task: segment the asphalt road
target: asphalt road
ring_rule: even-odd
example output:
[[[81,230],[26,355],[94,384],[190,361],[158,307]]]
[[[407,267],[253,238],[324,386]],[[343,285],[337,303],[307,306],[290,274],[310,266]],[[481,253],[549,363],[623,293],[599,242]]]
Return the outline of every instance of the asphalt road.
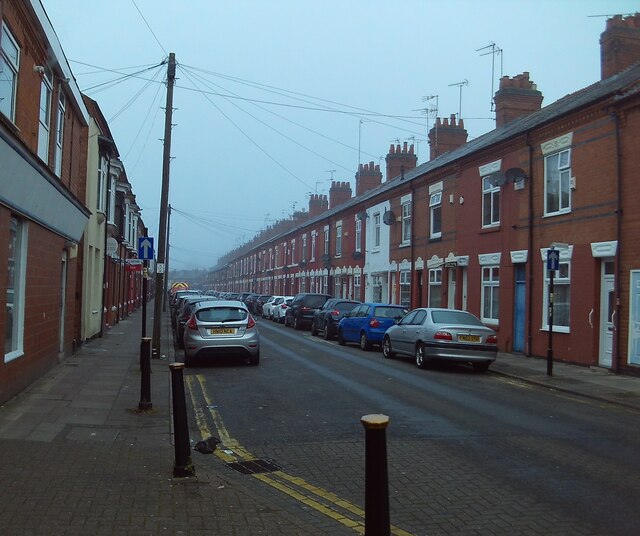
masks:
[[[379,350],[364,353],[354,345],[347,348],[260,318],[262,360],[259,367],[246,367],[232,361],[187,369],[186,377],[191,428],[204,437],[211,433],[224,441],[215,463],[259,459],[275,463],[281,470],[254,475],[250,485],[272,496],[274,507],[308,512],[310,524],[318,527],[318,534],[361,534],[364,502],[364,430],[359,419],[369,413],[382,413],[391,417],[387,433],[390,509],[393,534],[484,534],[633,535],[640,533],[640,414],[630,410],[542,389],[489,373],[482,375],[464,366],[443,366],[421,371],[410,360],[385,360]]]

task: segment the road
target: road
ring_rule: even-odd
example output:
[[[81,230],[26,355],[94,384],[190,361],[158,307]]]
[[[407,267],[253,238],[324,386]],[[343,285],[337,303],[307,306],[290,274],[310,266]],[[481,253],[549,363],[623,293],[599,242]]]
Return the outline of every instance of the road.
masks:
[[[640,533],[640,416],[637,412],[524,384],[492,373],[478,374],[468,367],[444,366],[421,371],[410,360],[385,360],[379,350],[364,352],[355,346],[346,347],[261,319],[262,357],[260,367],[245,367],[233,361],[187,369],[186,378],[192,439],[214,435],[224,441],[211,463],[231,462],[257,459],[276,464],[271,471],[246,476],[249,485],[259,493],[271,494],[275,508],[307,512],[310,524],[318,528],[318,534],[351,534],[363,532],[364,484],[364,430],[359,419],[373,412],[390,416],[387,439],[390,507],[392,534],[487,534],[630,535]]]

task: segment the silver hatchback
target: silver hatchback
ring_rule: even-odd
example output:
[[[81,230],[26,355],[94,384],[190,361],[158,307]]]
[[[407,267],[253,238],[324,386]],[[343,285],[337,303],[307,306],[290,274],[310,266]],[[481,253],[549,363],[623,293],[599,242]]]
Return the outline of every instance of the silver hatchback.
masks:
[[[206,359],[227,356],[236,356],[244,358],[246,363],[252,365],[258,365],[260,357],[260,338],[256,323],[254,319],[244,304],[237,301],[211,301],[202,302],[197,305],[185,326],[183,335],[184,345],[185,366],[191,366],[195,359]]]
[[[414,357],[417,366],[423,368],[431,361],[444,360],[462,363],[470,363],[477,372],[485,372],[497,356],[497,340],[495,331],[487,327],[474,315],[466,311],[449,309],[419,308],[410,312],[386,331],[382,342],[383,356],[389,359],[398,353]]]

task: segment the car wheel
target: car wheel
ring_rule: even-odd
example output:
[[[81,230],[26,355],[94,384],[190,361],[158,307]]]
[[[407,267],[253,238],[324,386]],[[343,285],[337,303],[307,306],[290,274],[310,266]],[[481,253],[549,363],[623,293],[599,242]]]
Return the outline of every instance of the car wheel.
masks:
[[[294,316],[293,323],[293,328],[296,330],[300,330],[301,328],[301,326],[297,316]]]
[[[255,355],[248,358],[247,363],[249,366],[255,366],[259,365],[260,359],[260,354],[259,352]]]
[[[317,336],[318,332],[315,321],[315,319],[312,323],[311,328],[311,335],[313,336]]]
[[[328,322],[324,322],[323,335],[323,339],[326,340],[330,340],[334,337],[333,336],[332,330]]]
[[[343,346],[346,344],[346,340],[344,338],[343,333],[341,329],[338,329],[337,337],[337,341],[339,345]]]
[[[474,369],[477,373],[484,373],[489,369],[490,363],[491,362],[486,361],[484,362],[475,362],[472,364]]]
[[[427,363],[427,359],[425,355],[425,347],[423,343],[418,342],[416,346],[415,353],[415,360],[418,367],[422,369],[426,368]]]
[[[385,337],[382,342],[382,349],[383,357],[388,358],[386,359],[391,359],[395,356],[391,348],[391,344],[390,339],[389,337]]]
[[[371,345],[365,332],[362,332],[360,336],[360,349],[364,351],[368,351],[371,349]]]

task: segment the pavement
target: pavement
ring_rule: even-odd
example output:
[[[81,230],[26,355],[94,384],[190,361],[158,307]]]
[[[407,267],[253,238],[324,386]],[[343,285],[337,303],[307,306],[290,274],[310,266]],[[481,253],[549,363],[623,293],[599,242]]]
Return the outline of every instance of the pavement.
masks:
[[[139,411],[140,393],[139,348],[142,332],[140,309],[105,332],[103,337],[89,342],[16,397],[0,407],[0,524],[2,536],[61,535],[174,535],[333,534],[354,534],[345,526],[320,531],[318,519],[282,494],[258,489],[259,483],[232,469],[215,457],[192,452],[196,473],[195,478],[173,478],[175,448],[173,440],[170,373],[168,365],[176,360],[168,314],[163,315],[161,357],[152,361],[151,410]],[[613,374],[604,369],[554,362],[552,376],[546,376],[546,360],[501,352],[489,372],[551,389],[634,409],[640,410],[640,378]],[[147,337],[152,335],[152,320],[148,314]],[[146,309],[153,311],[152,301]]]

